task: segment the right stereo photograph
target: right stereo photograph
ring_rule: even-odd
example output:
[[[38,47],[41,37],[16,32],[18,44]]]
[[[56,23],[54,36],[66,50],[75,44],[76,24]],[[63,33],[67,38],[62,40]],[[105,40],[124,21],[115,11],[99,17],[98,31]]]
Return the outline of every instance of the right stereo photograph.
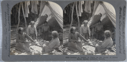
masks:
[[[115,38],[116,20],[116,15],[114,7],[109,3],[108,2],[100,1],[78,1],[69,4],[64,8],[63,13],[63,19],[64,23],[63,28],[63,54],[66,55],[116,55],[116,45]]]

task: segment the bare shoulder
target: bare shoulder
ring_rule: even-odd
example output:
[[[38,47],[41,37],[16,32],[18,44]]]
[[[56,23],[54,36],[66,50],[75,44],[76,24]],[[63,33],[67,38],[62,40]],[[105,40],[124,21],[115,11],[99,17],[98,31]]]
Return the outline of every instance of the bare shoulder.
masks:
[[[82,24],[81,27],[84,27],[84,24]]]
[[[28,25],[29,28],[31,25]]]
[[[28,36],[27,35],[24,31],[23,34],[24,36]]]
[[[75,32],[76,35],[79,35],[79,32]]]

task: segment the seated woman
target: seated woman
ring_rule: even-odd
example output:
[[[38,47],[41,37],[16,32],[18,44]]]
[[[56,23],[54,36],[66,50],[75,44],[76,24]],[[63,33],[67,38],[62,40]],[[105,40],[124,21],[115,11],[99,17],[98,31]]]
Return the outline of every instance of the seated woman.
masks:
[[[26,39],[30,40],[34,42],[34,40],[24,32],[23,33],[24,30],[21,26],[18,30],[18,33],[16,41],[16,50],[22,53],[23,52],[25,52],[29,54],[30,53],[29,44],[30,43],[26,42]]]
[[[108,30],[107,29],[104,33],[105,38],[101,45],[97,46],[95,52],[98,53],[102,53],[106,51],[106,49],[108,49],[112,47],[113,45],[113,41],[111,37],[111,32]]]
[[[52,52],[52,51],[60,46],[60,44],[59,35],[57,31],[52,31],[52,39],[48,45],[44,47],[42,53],[48,53]]]
[[[76,33],[76,28],[75,27],[71,27],[70,32],[68,45],[68,49],[75,51],[77,50],[77,51],[81,53],[79,54],[84,54],[83,51],[81,42],[78,41],[79,38],[83,40],[88,42],[82,35],[77,32]]]

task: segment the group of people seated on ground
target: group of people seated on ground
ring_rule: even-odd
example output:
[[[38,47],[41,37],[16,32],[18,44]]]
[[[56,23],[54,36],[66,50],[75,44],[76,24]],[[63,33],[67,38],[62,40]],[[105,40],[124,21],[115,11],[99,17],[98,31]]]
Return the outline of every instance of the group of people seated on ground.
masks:
[[[70,31],[69,37],[69,41],[66,46],[67,46],[69,50],[73,51],[78,50],[76,51],[80,52],[81,56],[83,54],[85,54],[82,47],[83,46],[82,43],[84,43],[88,45],[91,45],[89,44],[90,40],[90,34],[91,36],[90,30],[87,24],[88,24],[88,22],[86,19],[81,26],[80,28],[80,32],[79,33],[77,29],[76,31],[76,27],[69,27],[71,28]],[[111,35],[112,37],[110,30],[105,30],[104,33],[104,40],[101,41],[103,42],[97,42],[100,44],[96,45],[93,45],[94,48],[95,46],[95,53],[97,54],[105,52],[107,49],[111,49],[113,45],[113,41]]]
[[[82,46],[82,41],[86,44],[90,43],[89,42],[90,37],[91,33],[89,28],[87,24],[88,24],[88,21],[85,20],[81,26],[80,28],[80,32],[79,33],[76,29],[76,27],[70,27],[69,41],[66,46],[67,46],[69,50],[76,51],[77,51],[82,55],[84,55],[84,52]],[[21,27],[18,29],[18,33],[16,41],[16,50],[20,52],[25,52],[29,54],[31,54],[30,48],[29,50],[30,44],[31,42],[35,42],[36,44],[37,35],[37,31],[35,27],[34,26],[34,21],[31,21],[31,22],[26,31],[25,30],[23,27]],[[111,48],[113,45],[113,41],[111,35],[112,37],[110,30],[105,30],[104,33],[104,40],[97,45],[93,46],[95,47],[95,53],[103,53],[103,52],[107,50],[105,49],[111,49]],[[51,37],[52,35],[52,40],[47,44],[45,45],[47,46],[42,46],[43,52],[42,50],[43,54],[47,53],[51,53],[52,51],[60,46],[59,33],[56,31],[52,31]],[[80,38],[80,42],[79,40]]]
[[[35,27],[34,26],[34,21],[31,21],[31,22],[27,29],[26,30],[22,27],[19,27],[18,30],[18,34],[16,40],[16,48],[15,48],[18,53],[24,53],[24,52],[30,55],[33,53],[29,50],[31,49],[29,48],[31,43],[32,43],[36,44],[37,40],[36,41],[37,37],[37,32]],[[52,31],[51,37],[52,35],[52,40],[47,44],[45,45],[47,46],[42,46],[42,50],[44,50],[41,52],[45,53],[49,53],[54,50],[54,49],[59,47],[60,46],[59,33],[56,31]]]

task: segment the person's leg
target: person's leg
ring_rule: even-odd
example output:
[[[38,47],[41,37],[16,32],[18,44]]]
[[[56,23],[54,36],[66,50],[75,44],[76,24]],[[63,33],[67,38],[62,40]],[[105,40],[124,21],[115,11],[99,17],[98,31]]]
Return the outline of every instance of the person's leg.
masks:
[[[29,46],[30,48],[29,43],[23,43],[23,46],[26,53],[30,55],[32,54],[29,48]]]
[[[81,55],[85,55],[84,54],[82,47],[78,46],[77,47],[77,48]]]
[[[87,40],[89,37],[88,33],[85,33],[84,35]]]
[[[45,47],[44,48],[43,54],[44,53],[50,53],[54,50],[52,49],[47,46]]]
[[[89,39],[89,35],[90,34],[86,33],[87,37],[87,39]]]
[[[36,34],[34,33],[32,34],[31,35],[32,39],[35,40],[36,38]]]
[[[96,46],[95,53],[99,53],[103,54],[106,50],[107,49],[100,47],[102,46],[98,46],[97,48]]]
[[[47,47],[43,47],[42,54],[46,53],[45,52],[45,48]]]
[[[82,45],[78,43],[75,44],[75,45],[77,49],[80,53],[82,55],[84,55],[83,48],[82,50]]]
[[[68,49],[72,51],[75,51],[76,49],[75,44],[72,42],[68,42]]]
[[[99,46],[98,46],[96,47],[95,48],[95,53],[98,53]]]
[[[22,43],[18,43],[17,42],[16,47],[15,49],[20,52],[23,52],[23,47]]]

